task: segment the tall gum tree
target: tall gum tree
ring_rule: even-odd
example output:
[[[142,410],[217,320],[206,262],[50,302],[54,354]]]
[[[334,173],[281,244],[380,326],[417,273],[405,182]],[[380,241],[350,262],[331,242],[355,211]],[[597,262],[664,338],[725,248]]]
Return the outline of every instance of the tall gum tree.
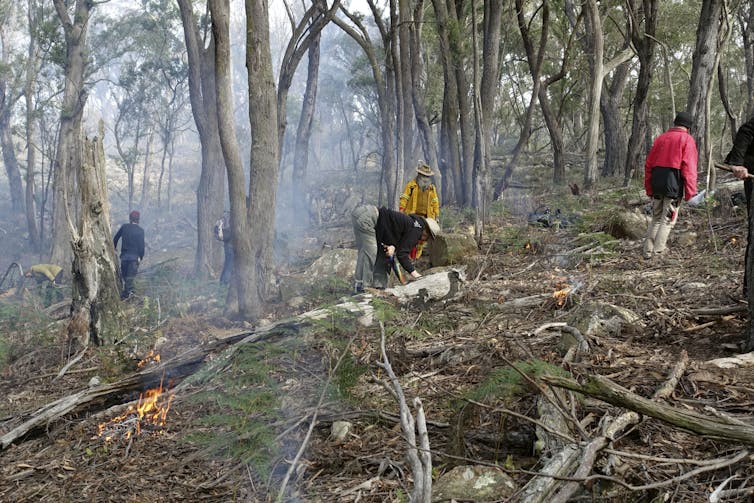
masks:
[[[212,29],[215,42],[214,53],[217,104],[216,108],[220,139],[227,171],[230,195],[232,237],[235,273],[233,287],[237,295],[239,317],[253,321],[259,318],[271,285],[275,206],[278,166],[278,127],[275,88],[269,42],[269,25],[267,5],[264,0],[246,0],[246,63],[249,88],[249,116],[252,139],[248,193],[245,189],[242,155],[236,137],[233,119],[232,83],[229,28],[229,0],[210,0],[209,4],[212,17]]]
[[[633,45],[636,50],[640,65],[635,90],[632,109],[632,126],[627,148],[624,172],[624,182],[627,186],[636,173],[642,172],[643,160],[646,151],[645,142],[647,134],[648,104],[649,89],[652,81],[654,52],[656,45],[657,17],[658,0],[642,0],[640,9],[636,0],[630,0],[627,4],[631,21],[631,34]]]
[[[197,197],[197,244],[194,263],[194,273],[199,277],[210,277],[219,263],[221,247],[212,234],[212,225],[223,211],[224,201],[223,152],[220,144],[214,64],[215,60],[214,41],[210,34],[202,31],[193,11],[193,2],[189,0],[176,0],[179,6],[185,39],[189,69],[189,92],[192,112],[199,136],[202,156],[202,165],[199,183],[196,193]]]
[[[275,210],[279,164],[279,155],[277,139],[277,123],[276,92],[272,66],[269,35],[269,15],[267,0],[246,0],[246,64],[249,87],[249,112],[252,140],[250,161],[249,200],[246,214],[250,224],[244,234],[251,240],[249,257],[242,257],[254,268],[249,292],[241,313],[244,317],[253,319],[258,317],[262,303],[267,299],[271,289]]]
[[[73,16],[69,10],[68,3],[63,0],[53,0],[56,12],[63,29],[66,49],[64,69],[64,84],[60,125],[53,175],[54,204],[52,223],[52,241],[51,262],[63,266],[64,270],[68,271],[67,265],[72,262],[71,228],[68,224],[68,215],[75,215],[76,205],[72,196],[75,183],[75,168],[80,162],[80,142],[82,117],[87,98],[87,92],[84,86],[84,78],[89,62],[89,52],[87,40],[88,25],[91,11],[95,3],[91,0],[76,0],[73,6]]]

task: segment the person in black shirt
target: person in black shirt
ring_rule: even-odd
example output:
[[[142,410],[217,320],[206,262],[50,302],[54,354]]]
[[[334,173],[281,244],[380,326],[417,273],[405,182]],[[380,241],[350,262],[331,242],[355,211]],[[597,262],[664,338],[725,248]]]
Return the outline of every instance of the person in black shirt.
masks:
[[[129,224],[123,224],[114,236],[114,245],[117,251],[118,241],[122,239],[120,259],[121,259],[121,273],[123,281],[123,289],[120,298],[125,299],[133,295],[134,287],[134,279],[138,271],[139,262],[143,259],[145,249],[144,238],[144,230],[139,226],[140,214],[137,210],[129,212]]]
[[[352,213],[352,220],[358,251],[357,263],[354,275],[355,282],[354,293],[362,293],[365,287],[387,288],[388,275],[388,259],[394,256],[411,279],[418,279],[421,275],[415,268],[410,257],[413,249],[420,243],[434,238],[441,229],[434,219],[422,217],[414,214],[408,215],[398,211],[367,205],[360,205]]]

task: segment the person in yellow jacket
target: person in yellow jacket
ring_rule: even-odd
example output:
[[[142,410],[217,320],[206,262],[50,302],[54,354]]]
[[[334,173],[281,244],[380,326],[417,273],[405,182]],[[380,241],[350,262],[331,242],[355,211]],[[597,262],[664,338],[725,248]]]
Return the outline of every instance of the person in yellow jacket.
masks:
[[[35,264],[30,267],[25,274],[26,277],[33,279],[36,285],[34,288],[43,299],[43,305],[46,307],[51,305],[52,303],[62,301],[64,296],[60,289],[63,279],[63,268],[55,264]]]
[[[431,181],[431,178],[434,174],[431,168],[423,161],[419,161],[417,168],[417,174],[415,178],[408,182],[400,198],[399,208],[401,212],[408,214],[416,214],[425,218],[431,218],[438,221],[439,213],[439,200],[435,186]]]
[[[434,174],[430,166],[423,161],[419,161],[417,168],[417,174],[415,178],[407,183],[403,193],[400,197],[399,208],[401,212],[408,214],[414,214],[425,218],[429,218],[437,221],[439,218],[439,200],[435,186],[431,181],[431,178]],[[421,257],[424,244],[416,247],[411,254],[412,259]]]
[[[63,268],[55,264],[37,264],[30,267],[26,274],[27,277],[31,277],[37,281],[37,283],[42,283],[49,282],[56,285],[61,285],[63,274]]]

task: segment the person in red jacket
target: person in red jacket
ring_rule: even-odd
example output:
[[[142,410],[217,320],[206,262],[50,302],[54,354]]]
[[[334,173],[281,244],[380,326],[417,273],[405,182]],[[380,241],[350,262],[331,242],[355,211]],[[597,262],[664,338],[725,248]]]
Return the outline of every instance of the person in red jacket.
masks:
[[[652,216],[643,245],[643,258],[650,259],[655,255],[662,254],[666,249],[668,236],[677,221],[681,200],[687,201],[696,195],[698,153],[694,138],[689,133],[692,123],[692,116],[686,112],[679,112],[674,119],[674,125],[655,139],[645,162],[645,193],[652,198]]]

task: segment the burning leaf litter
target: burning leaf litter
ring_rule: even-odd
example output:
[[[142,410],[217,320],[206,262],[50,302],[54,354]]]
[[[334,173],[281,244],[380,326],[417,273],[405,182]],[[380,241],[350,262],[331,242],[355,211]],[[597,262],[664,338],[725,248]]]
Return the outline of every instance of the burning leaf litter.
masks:
[[[149,389],[140,395],[136,404],[131,404],[124,413],[98,425],[98,432],[96,438],[104,438],[107,442],[121,439],[128,440],[141,433],[143,429],[156,433],[162,432],[166,422],[167,414],[174,398],[174,393],[164,389],[162,380],[157,388]],[[160,355],[150,351],[143,360],[138,363],[137,367],[141,368],[152,362],[156,363],[160,362]]]

